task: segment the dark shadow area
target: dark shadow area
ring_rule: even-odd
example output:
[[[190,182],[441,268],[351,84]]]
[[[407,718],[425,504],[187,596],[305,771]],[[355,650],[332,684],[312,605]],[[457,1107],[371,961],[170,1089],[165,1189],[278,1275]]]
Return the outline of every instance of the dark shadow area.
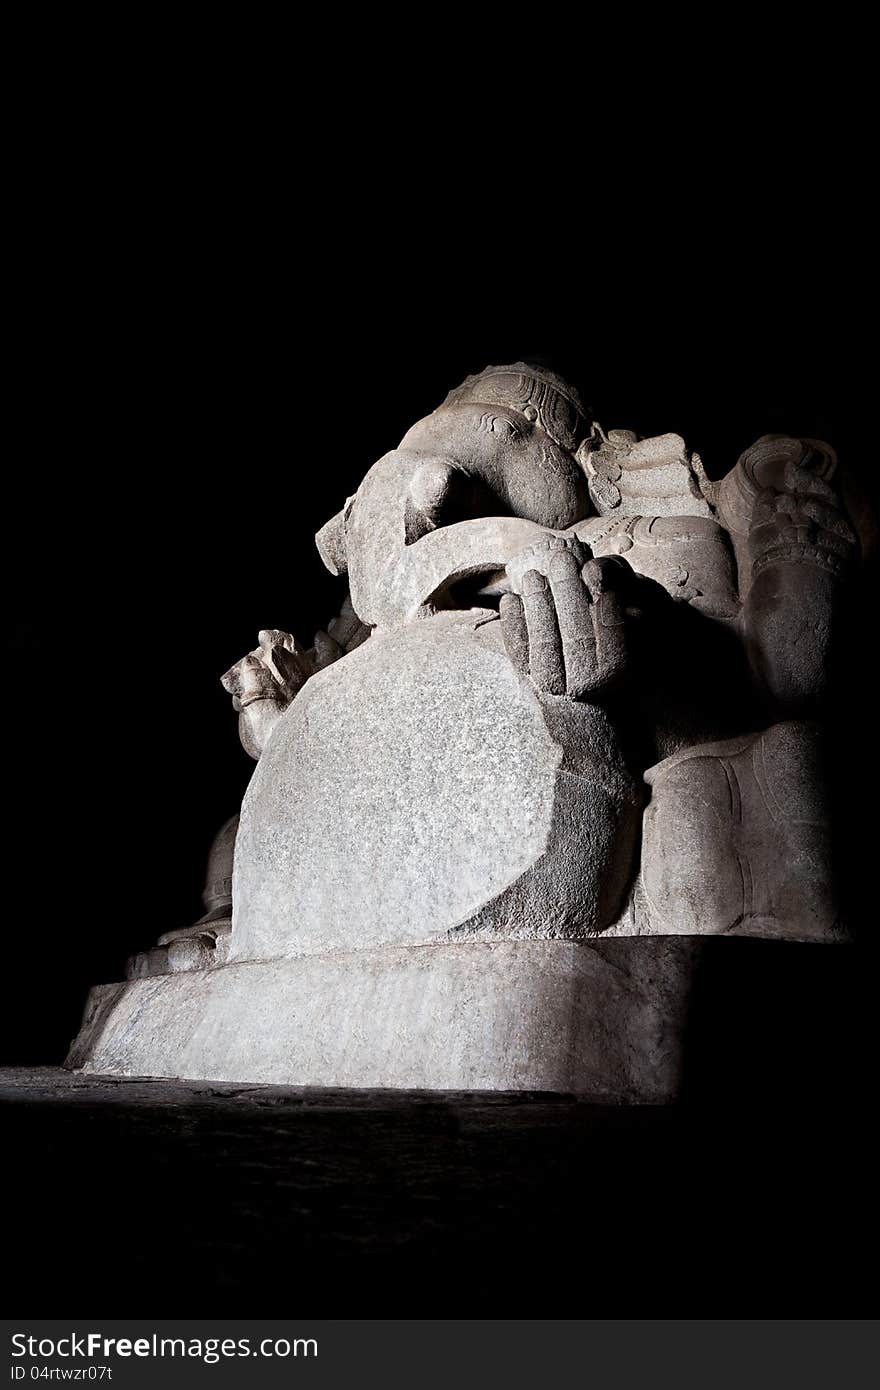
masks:
[[[876,957],[866,946],[816,944],[751,939],[707,938],[702,944],[691,987],[684,1050],[683,1098],[688,1107],[705,1108],[721,1105],[744,1111],[749,1107],[788,1115],[819,1104],[834,1128],[845,1115],[862,1114],[875,1085],[874,1060],[876,1053],[872,1002]]]
[[[617,1316],[625,1303],[664,1317],[747,1311],[750,1316],[867,1316],[868,1293],[856,1248],[871,1241],[871,1217],[861,1196],[868,1163],[863,1134],[845,1125],[825,1092],[760,1108],[743,1095],[716,1109],[595,1107],[565,1097],[332,1091],[292,1092],[80,1080],[52,1089],[54,1077],[33,1075],[0,1089],[16,1138],[6,1179],[16,1196],[7,1224],[6,1260],[15,1271],[14,1304],[128,1315],[132,1307],[165,1315],[347,1316]]]
[[[449,306],[443,284],[395,305],[371,266],[349,264],[345,245],[313,304],[279,234],[268,229],[239,286],[228,287],[229,252],[211,230],[202,240],[129,263],[125,246],[107,258],[113,303],[96,303],[67,264],[51,307],[54,332],[22,345],[39,437],[35,457],[4,480],[8,673],[13,696],[2,760],[10,809],[0,1059],[12,1066],[59,1065],[77,1028],[89,986],[121,979],[126,956],[199,916],[203,866],[214,833],[239,804],[251,773],[219,675],[254,645],[260,627],[288,628],[306,645],[337,611],[346,590],[322,568],[312,539],[376,460],[468,373],[525,356],[570,377],[605,428],[681,432],[717,479],[760,434],[783,432],[828,439],[868,493],[877,496],[876,466],[840,340],[811,287],[803,323],[780,319],[777,300],[723,315],[713,290],[702,316],[638,301],[631,312],[568,304],[552,321],[485,301]],[[685,1106],[671,1109],[596,1108],[564,1097],[454,1097],[336,1092],[280,1099],[264,1094],[126,1092],[124,1085],[29,1083],[3,1090],[9,1206],[6,1253],[18,1306],[54,1312],[372,1316],[617,1316],[631,1305],[660,1315],[861,1316],[867,1309],[862,1253],[870,1249],[875,1189],[867,1136],[874,1114],[871,1015],[876,907],[877,684],[870,665],[879,601],[876,563],[849,616],[849,664],[831,718],[839,864],[858,950],[728,941],[694,985]]]

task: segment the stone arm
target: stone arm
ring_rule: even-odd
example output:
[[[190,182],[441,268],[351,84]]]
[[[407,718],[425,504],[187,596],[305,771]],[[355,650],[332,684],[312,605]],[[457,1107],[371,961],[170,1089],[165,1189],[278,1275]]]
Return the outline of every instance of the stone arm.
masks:
[[[258,636],[258,646],[233,666],[220,680],[232,697],[233,707],[239,715],[239,737],[246,752],[255,759],[259,758],[275,725],[311,675],[336,661],[360,644],[369,634],[369,630],[357,617],[347,596],[338,616],[332,620],[327,629],[317,632],[311,649],[303,649],[291,634],[278,630],[261,630]]]
[[[858,541],[831,481],[812,468],[816,454],[808,441],[779,439],[774,484],[757,492],[751,514],[746,557],[745,593],[740,623],[751,667],[776,707],[776,713],[785,717],[809,717],[820,704],[827,686],[832,661],[835,618],[846,592],[845,582],[858,555]]]

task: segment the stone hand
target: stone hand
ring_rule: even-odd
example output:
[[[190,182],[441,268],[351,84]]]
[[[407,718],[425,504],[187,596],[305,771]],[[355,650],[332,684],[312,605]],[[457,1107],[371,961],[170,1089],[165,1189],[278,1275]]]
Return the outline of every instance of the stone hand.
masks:
[[[778,708],[789,717],[812,718],[826,692],[832,652],[835,618],[844,588],[841,581],[857,556],[858,541],[829,481],[810,470],[810,453],[803,446],[802,455],[788,458],[773,486],[762,489],[756,496],[749,533],[752,579],[742,616],[751,666]]]
[[[626,665],[626,640],[625,623],[628,605],[634,598],[635,577],[620,557],[590,558],[588,549],[580,541],[556,536],[529,548],[506,568],[514,592],[501,598],[500,613],[505,646],[512,663],[541,693],[581,700],[599,698],[617,682]]]
[[[312,673],[314,668],[309,658],[290,634],[277,630],[262,630],[259,634],[259,645],[231,668],[221,679],[222,686],[233,696],[233,706],[238,712],[258,700],[268,700],[285,707],[290,703]]]
[[[836,573],[842,570],[855,553],[857,543],[854,531],[838,504],[832,488],[825,482],[810,475],[802,469],[786,478],[786,490],[765,489],[757,496],[749,537],[749,547],[755,576],[768,565],[786,562],[817,564]]]

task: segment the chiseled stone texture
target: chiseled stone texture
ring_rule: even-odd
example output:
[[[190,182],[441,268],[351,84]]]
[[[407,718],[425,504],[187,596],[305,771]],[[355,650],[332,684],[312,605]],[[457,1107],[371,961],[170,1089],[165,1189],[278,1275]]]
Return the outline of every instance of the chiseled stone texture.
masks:
[[[605,1101],[664,1102],[674,1099],[680,1088],[686,1014],[693,973],[703,943],[684,938],[578,943],[557,942],[477,942],[343,952],[275,962],[244,962],[177,976],[137,980],[93,990],[82,1031],[66,1063],[89,1072],[294,1085],[567,1092]]]
[[[616,750],[613,732],[599,709],[559,701],[548,715],[531,686],[519,679],[502,646],[499,622],[487,614],[446,614],[373,637],[344,660],[313,677],[275,728],[245,796],[236,848],[234,921],[230,960],[257,959],[380,944],[442,940],[450,933],[481,930],[511,935],[584,937],[614,919],[633,850],[638,793]]]
[[[674,1095],[689,978],[712,936],[727,961],[735,936],[802,951],[841,937],[819,735],[832,679],[835,624],[858,569],[859,547],[833,451],[819,441],[767,435],[746,450],[725,479],[714,484],[678,433],[640,440],[631,430],[602,430],[567,384],[543,369],[519,362],[472,376],[376,463],[316,539],[330,572],[347,576],[350,600],[308,651],[289,633],[269,628],[225,677],[245,750],[259,762],[242,808],[235,850],[231,933],[209,919],[164,935],[133,973],[177,972],[99,991],[72,1060],[110,1071],[296,1084],[585,1090],[601,1097],[667,1099]]]
[[[832,837],[823,802],[819,727],[794,721],[775,725],[764,733],[691,748],[648,770],[645,778],[655,794],[644,816],[641,886],[647,908],[646,923],[652,931],[748,935],[822,941],[844,935],[832,891]]]

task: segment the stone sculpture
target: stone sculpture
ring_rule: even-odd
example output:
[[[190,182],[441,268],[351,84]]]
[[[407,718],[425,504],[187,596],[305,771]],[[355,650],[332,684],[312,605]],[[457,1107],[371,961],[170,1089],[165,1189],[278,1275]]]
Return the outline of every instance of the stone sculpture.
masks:
[[[519,363],[471,376],[368,471],[358,490],[316,536],[322,561],[350,587],[341,613],[305,652],[290,634],[271,630],[226,675],[244,747],[258,761],[236,831],[232,918],[210,916],[133,960],[129,983],[95,989],[68,1064],[121,1073],[318,1084],[581,1090],[603,1098],[667,1099],[676,1092],[689,983],[705,937],[783,938],[795,942],[839,942],[847,936],[835,903],[821,753],[822,711],[833,669],[835,613],[858,562],[859,542],[841,499],[835,455],[819,441],[765,436],[717,483],[675,433],[645,440],[591,421],[573,389],[549,371]]]

